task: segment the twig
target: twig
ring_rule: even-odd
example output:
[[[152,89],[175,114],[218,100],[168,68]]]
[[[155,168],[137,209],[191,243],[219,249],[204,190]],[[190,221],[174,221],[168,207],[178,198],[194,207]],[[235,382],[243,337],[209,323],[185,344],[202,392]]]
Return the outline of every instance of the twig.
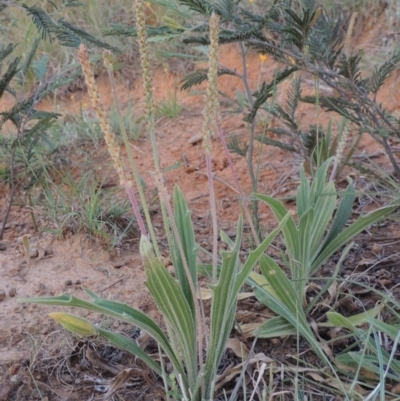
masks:
[[[111,288],[125,279],[125,277],[123,277],[121,278],[112,284],[106,287],[100,291],[100,295],[101,294],[105,291]]]
[[[229,183],[215,175],[214,173],[212,176],[212,178],[217,181],[218,181],[226,186],[237,194],[239,194],[238,190],[231,185]],[[202,175],[207,176],[207,174],[199,171],[198,173]]]

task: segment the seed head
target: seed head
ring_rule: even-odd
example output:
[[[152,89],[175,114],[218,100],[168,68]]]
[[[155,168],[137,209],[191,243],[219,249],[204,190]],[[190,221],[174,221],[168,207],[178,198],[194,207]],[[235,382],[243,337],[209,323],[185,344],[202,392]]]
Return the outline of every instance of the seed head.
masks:
[[[82,42],[77,53],[78,57],[82,67],[88,92],[94,109],[98,117],[101,129],[102,129],[108,149],[113,161],[114,166],[119,176],[121,185],[128,187],[132,187],[132,180],[125,171],[123,167],[122,158],[120,152],[120,148],[117,142],[115,135],[110,126],[107,115],[100,100],[97,86],[95,81],[92,67],[88,57],[86,46]]]

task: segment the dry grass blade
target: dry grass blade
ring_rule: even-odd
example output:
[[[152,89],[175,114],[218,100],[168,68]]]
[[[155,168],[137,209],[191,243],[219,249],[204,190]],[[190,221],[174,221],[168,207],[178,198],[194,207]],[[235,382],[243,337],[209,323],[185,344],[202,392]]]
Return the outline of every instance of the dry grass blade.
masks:
[[[123,370],[115,377],[109,382],[109,388],[107,392],[104,397],[105,400],[109,399],[115,392],[127,384],[129,380],[135,377],[142,377],[147,383],[147,384],[153,388],[155,387],[155,381],[148,376],[147,372],[136,368],[127,368]],[[156,389],[157,393],[160,390]]]
[[[251,377],[255,370],[257,370],[261,364],[265,364],[269,369],[276,368],[276,362],[272,359],[268,357],[263,353],[258,353],[252,357],[248,360],[233,367],[230,365],[222,374],[217,377],[215,389],[216,391],[224,385],[232,380],[237,376],[239,376],[243,371],[246,367],[246,375]]]
[[[237,339],[235,338],[229,338],[225,347],[231,349],[235,354],[235,355],[243,360],[247,358],[250,352],[246,345]]]

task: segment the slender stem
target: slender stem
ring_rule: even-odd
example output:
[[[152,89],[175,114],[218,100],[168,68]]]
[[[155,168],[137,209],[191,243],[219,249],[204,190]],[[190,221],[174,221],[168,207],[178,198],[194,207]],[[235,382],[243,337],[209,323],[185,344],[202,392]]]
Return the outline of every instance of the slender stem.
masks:
[[[233,176],[241,201],[244,212],[248,223],[251,229],[254,240],[258,246],[260,243],[258,235],[253,223],[251,216],[247,207],[244,193],[242,188],[239,182],[233,163],[230,152],[229,152],[223,132],[219,123],[218,125],[219,135],[222,144]]]
[[[155,128],[156,130],[154,104],[154,90],[147,38],[147,34],[145,22],[145,4],[144,0],[135,0],[136,22],[142,70],[143,87],[146,107],[145,117],[152,147],[154,165],[156,174],[161,177],[160,159],[158,149]],[[170,225],[166,211],[166,206],[160,196],[160,204],[164,226],[169,246],[172,248],[172,241],[170,229]]]
[[[107,62],[106,66],[108,71],[108,74],[112,90],[114,106],[115,106],[126,150],[136,184],[149,231],[157,257],[160,258],[161,254],[159,249],[146,200],[136,164],[133,155],[126,130],[124,122],[123,122],[117,94],[116,85],[112,68],[112,62]],[[142,218],[140,213],[140,209],[137,202],[132,188],[126,188],[130,200],[142,234],[147,236],[147,232]],[[106,58],[104,58],[104,59],[106,63]]]
[[[4,239],[3,238],[6,225],[8,219],[15,193],[16,188],[15,181],[14,169],[15,161],[15,149],[13,149],[12,152],[11,157],[10,170],[11,190],[9,198],[3,220],[0,232],[0,240]]]
[[[134,193],[132,187],[126,187],[126,191],[130,200],[133,210],[139,225],[141,232],[141,234],[147,236],[147,234],[143,219],[141,218],[140,209],[139,205],[138,204]],[[159,254],[157,254],[157,250],[159,252],[158,246],[153,248],[156,250],[157,257],[159,257]]]
[[[213,267],[212,272],[212,283],[215,284],[217,283],[218,258],[218,229],[217,220],[216,205],[214,188],[213,181],[212,165],[210,152],[206,150],[206,163],[208,180],[209,194],[209,201],[210,205],[212,222],[213,234],[213,242],[212,263]]]
[[[254,104],[254,102],[251,90],[248,81],[247,64],[245,48],[244,47],[243,42],[239,42],[239,44],[242,60],[242,65],[243,71],[242,78],[245,88],[248,100],[249,103],[252,108]]]
[[[252,192],[257,192],[257,180],[255,175],[253,166],[254,150],[255,124],[254,118],[250,125],[250,134],[248,151],[247,156],[247,163],[250,177],[252,185]],[[246,53],[244,47],[243,42],[239,42],[240,52],[241,52],[243,73],[242,79],[244,84],[248,100],[250,106],[252,109],[254,102],[248,80]],[[257,236],[259,238],[260,233],[258,213],[258,201],[254,199],[252,200],[253,218],[253,222],[256,228]]]

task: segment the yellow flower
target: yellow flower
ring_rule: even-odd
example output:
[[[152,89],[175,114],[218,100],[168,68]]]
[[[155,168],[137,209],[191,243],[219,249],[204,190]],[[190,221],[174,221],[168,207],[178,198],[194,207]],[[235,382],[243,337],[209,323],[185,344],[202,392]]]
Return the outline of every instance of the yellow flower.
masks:
[[[73,95],[71,95],[70,98],[72,100],[74,100],[75,96]]]
[[[82,106],[82,108],[86,109],[88,105],[86,104],[88,103],[83,103]]]
[[[265,54],[260,54],[259,57],[261,61],[261,62],[265,62],[267,59],[267,55]]]
[[[253,3],[255,1],[253,0],[249,0],[250,3]]]

